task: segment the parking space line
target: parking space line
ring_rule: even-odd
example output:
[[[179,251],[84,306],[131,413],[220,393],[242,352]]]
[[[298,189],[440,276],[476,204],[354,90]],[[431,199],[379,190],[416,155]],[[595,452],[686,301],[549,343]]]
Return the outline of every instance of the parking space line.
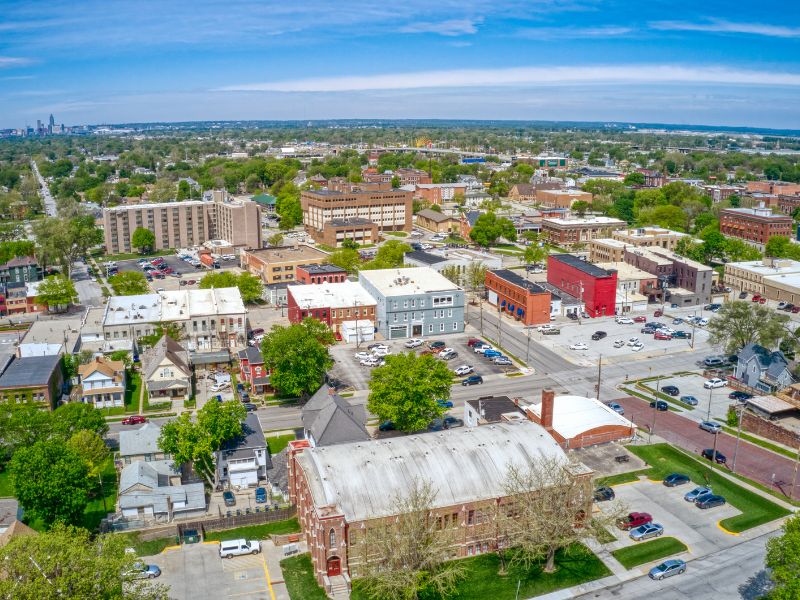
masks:
[[[264,571],[270,596],[272,600],[275,600],[275,596],[267,565],[266,560],[265,554],[262,553],[261,557]]]
[[[161,552],[163,554],[171,550],[181,549],[180,548],[182,547],[179,545],[172,545],[164,548]]]

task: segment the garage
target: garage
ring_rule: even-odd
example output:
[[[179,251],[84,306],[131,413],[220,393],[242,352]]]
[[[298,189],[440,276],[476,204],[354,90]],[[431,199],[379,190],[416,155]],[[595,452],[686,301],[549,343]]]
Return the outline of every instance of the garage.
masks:
[[[400,339],[409,337],[408,334],[408,329],[407,325],[393,325],[389,327],[390,335],[390,339]]]
[[[360,320],[358,321],[342,321],[340,332],[343,340],[348,343],[354,343],[374,341],[374,326],[372,322],[367,320]]]

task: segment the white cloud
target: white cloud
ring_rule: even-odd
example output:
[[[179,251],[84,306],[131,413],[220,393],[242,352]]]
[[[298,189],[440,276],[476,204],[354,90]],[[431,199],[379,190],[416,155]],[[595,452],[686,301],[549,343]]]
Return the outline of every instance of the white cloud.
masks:
[[[0,68],[8,68],[28,65],[31,62],[30,59],[18,57],[8,57],[0,56]]]
[[[489,69],[468,69],[395,73],[375,75],[326,77],[223,86],[213,91],[335,92],[347,91],[500,86],[520,85],[543,86],[570,83],[584,84],[661,82],[666,83],[708,83],[765,86],[800,86],[800,73],[748,70],[713,66],[644,65],[531,67]]]
[[[712,19],[707,22],[665,21],[657,21],[649,23],[650,28],[665,31],[692,31],[701,32],[746,34],[773,37],[789,38],[800,37],[800,27],[791,27],[776,25],[753,23],[739,23],[716,19]]]
[[[634,32],[633,28],[622,26],[611,26],[585,27],[587,28],[575,27],[550,27],[528,28],[522,29],[516,32],[516,36],[528,39],[540,39],[544,40],[559,39],[572,39],[606,37],[621,36]]]
[[[398,30],[402,33],[432,33],[447,36],[451,36],[470,35],[478,32],[477,25],[484,20],[481,18],[473,19],[467,18],[462,19],[454,19],[438,22],[418,22],[403,26]]]

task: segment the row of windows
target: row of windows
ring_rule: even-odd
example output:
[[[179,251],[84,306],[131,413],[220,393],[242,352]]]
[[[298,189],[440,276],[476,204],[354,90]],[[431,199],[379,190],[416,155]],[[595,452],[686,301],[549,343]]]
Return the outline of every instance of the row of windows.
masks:
[[[425,312],[410,312],[411,318],[412,321],[419,320],[425,320]],[[445,318],[445,309],[433,311],[433,318]],[[396,323],[400,321],[400,313],[393,313],[393,322]],[[402,320],[407,323],[409,319],[409,313],[402,313]],[[448,308],[446,317],[452,318],[453,314],[453,310]]]

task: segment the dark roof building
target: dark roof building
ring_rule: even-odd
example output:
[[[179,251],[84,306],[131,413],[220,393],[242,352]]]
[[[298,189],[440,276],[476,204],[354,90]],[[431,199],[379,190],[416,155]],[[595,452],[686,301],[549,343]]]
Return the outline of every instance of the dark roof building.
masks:
[[[420,250],[416,251],[412,251],[405,254],[405,261],[416,266],[431,266],[448,260],[441,256],[435,255],[431,253]]]
[[[267,471],[272,468],[272,464],[264,434],[257,415],[250,411],[242,425],[242,434],[225,442],[217,453],[217,462],[218,480],[224,484],[245,487],[257,485],[259,481],[265,479]]]
[[[496,423],[502,421],[513,421],[527,419],[523,410],[519,408],[516,402],[507,396],[485,396],[477,399],[469,400],[465,403],[464,421],[466,426],[471,427],[486,424]]]
[[[311,398],[302,409],[302,420],[306,438],[314,447],[369,440],[370,437],[366,429],[366,414],[363,404],[352,405],[345,399],[341,397],[329,386],[324,384]]]
[[[0,376],[0,401],[13,402],[27,402],[39,404],[52,410],[56,408],[56,404],[61,395],[63,382],[61,355],[46,355],[20,358],[13,358]]]
[[[512,317],[528,326],[549,323],[551,310],[551,293],[535,282],[529,281],[513,271],[504,269],[486,271],[485,286],[489,303],[497,307],[497,310],[509,313]]]

